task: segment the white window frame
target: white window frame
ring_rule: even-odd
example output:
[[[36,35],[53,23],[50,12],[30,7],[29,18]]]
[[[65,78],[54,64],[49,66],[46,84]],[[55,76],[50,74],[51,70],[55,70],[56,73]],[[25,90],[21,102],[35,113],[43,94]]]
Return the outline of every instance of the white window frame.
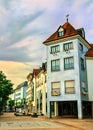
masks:
[[[68,57],[64,58],[64,67],[65,71],[67,69],[74,69],[74,57],[72,56],[73,57]]]
[[[60,81],[56,81],[58,82],[52,82],[51,85],[51,96],[59,96],[60,94],[60,89],[61,85]]]
[[[55,59],[57,60],[52,60],[51,63],[51,71],[59,71],[60,69],[60,59]]]
[[[51,46],[51,52],[50,53],[52,54],[60,52],[60,46],[58,45],[54,46]]]
[[[65,94],[75,94],[75,81],[73,80],[66,80],[65,83]]]

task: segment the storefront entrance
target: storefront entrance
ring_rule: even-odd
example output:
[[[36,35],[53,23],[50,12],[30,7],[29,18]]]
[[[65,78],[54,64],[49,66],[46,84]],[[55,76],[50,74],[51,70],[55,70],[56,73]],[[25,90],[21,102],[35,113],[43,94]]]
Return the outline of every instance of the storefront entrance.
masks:
[[[58,116],[69,117],[77,117],[78,116],[77,105],[77,101],[66,101],[62,102],[58,102]]]
[[[82,102],[83,108],[83,117],[86,118],[92,117],[92,103],[88,101],[84,101]]]

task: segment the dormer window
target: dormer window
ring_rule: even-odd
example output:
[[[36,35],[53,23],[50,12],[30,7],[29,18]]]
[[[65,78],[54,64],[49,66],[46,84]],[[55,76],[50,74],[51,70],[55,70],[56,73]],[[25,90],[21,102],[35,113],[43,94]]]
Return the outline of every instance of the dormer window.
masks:
[[[59,37],[64,35],[64,30],[61,26],[58,31],[58,35]]]
[[[81,29],[77,29],[78,33],[84,38],[85,38],[85,32],[83,28],[79,28]]]

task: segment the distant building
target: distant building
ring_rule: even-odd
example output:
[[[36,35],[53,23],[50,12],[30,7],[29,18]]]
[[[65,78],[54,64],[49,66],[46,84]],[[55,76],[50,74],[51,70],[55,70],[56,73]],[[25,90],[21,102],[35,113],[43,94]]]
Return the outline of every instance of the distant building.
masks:
[[[37,113],[39,115],[44,114],[42,115],[46,115],[46,110],[47,112],[46,105],[47,104],[46,101],[47,92],[46,83],[46,65],[44,62],[41,67],[38,69],[33,69],[33,72],[28,74],[27,78],[28,82],[28,84],[26,92],[26,104],[28,108],[28,113],[30,114]]]
[[[14,97],[15,103],[15,107],[23,107],[25,105],[26,97],[26,93],[27,81],[26,81],[22,83],[17,86],[14,91]]]
[[[60,26],[59,27],[44,43],[47,47],[47,116],[50,117],[65,116],[82,118],[86,116],[91,116],[92,113],[91,109],[93,109],[93,103],[91,104],[90,100],[93,102],[93,93],[92,95],[93,89],[93,84],[91,79],[93,76],[92,71],[93,61],[93,57],[91,57],[91,60],[89,64],[87,56],[85,57],[86,52],[91,49],[91,48],[90,44],[86,41],[85,36],[85,32],[83,28],[77,29],[76,29],[67,21],[64,25]],[[88,81],[90,82],[87,82],[87,72],[88,74]],[[87,65],[86,67],[86,63],[87,61]]]
[[[47,95],[46,80],[46,75],[47,77],[46,68],[46,63],[44,63],[43,62],[42,67],[39,68],[39,72],[37,76],[36,77],[36,108],[38,115],[42,115],[40,114],[46,115],[47,109]]]
[[[36,112],[36,89],[35,85],[36,83],[35,79],[37,74],[38,74],[38,69],[33,69],[33,72],[28,74],[27,78],[28,82],[28,84],[26,92],[26,104],[28,113],[31,114]]]

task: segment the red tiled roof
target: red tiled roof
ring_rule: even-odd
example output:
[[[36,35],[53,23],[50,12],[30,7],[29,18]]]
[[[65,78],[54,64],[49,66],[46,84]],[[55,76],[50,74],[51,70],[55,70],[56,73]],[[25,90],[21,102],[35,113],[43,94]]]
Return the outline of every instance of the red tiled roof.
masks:
[[[90,45],[93,49],[93,44],[91,44]]]
[[[93,48],[89,49],[85,56],[89,57],[93,57]]]
[[[93,57],[93,44],[90,44],[91,47],[87,52],[85,56],[88,57]]]
[[[76,35],[78,34],[78,31],[76,30],[75,29],[69,22],[67,22],[62,26],[60,26],[57,31],[53,34],[46,40],[42,43],[45,43],[53,41],[64,38]],[[58,31],[60,27],[61,27],[65,30],[65,34],[64,35],[59,37],[58,35]]]
[[[33,74],[37,75],[39,72],[39,70],[37,69],[33,69]]]

